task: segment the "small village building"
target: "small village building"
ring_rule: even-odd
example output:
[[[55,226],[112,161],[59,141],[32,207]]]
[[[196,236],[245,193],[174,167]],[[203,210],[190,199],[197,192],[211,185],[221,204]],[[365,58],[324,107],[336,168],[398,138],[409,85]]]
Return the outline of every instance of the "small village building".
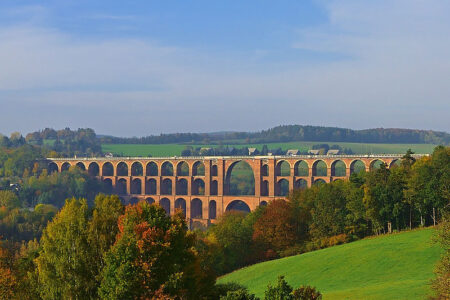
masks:
[[[293,156],[301,154],[299,153],[301,152],[297,149],[291,149],[287,151],[286,154],[288,156]]]
[[[327,155],[337,155],[341,152],[340,151],[339,149],[330,149],[329,151],[328,149]]]

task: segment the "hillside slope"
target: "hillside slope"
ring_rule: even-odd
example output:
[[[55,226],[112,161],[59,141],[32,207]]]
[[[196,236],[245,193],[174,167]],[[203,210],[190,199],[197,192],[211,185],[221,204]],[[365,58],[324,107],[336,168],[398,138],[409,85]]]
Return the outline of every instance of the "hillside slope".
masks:
[[[429,282],[433,275],[434,266],[439,258],[441,249],[431,239],[435,229],[426,229],[372,238],[291,257],[266,262],[247,267],[224,276],[219,279],[219,284],[233,281],[248,287],[250,291],[262,297],[268,282],[275,282],[278,275],[285,275],[288,282],[294,287],[304,284],[316,286],[322,293],[325,299],[424,299],[430,293]]]

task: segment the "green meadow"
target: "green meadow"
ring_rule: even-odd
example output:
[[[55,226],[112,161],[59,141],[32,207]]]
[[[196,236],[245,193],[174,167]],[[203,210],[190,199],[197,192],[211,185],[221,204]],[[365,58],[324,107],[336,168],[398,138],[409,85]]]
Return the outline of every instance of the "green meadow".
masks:
[[[298,149],[302,151],[311,149],[313,145],[320,144],[338,145],[343,148],[349,148],[356,154],[378,154],[391,153],[400,154],[404,153],[410,148],[416,153],[426,154],[427,153],[431,153],[436,145],[430,144],[379,144],[357,143],[318,142],[291,142],[287,143],[267,143],[268,148],[271,149],[281,148],[286,151],[289,149]],[[180,156],[182,150],[187,146],[182,144],[102,144],[102,152],[110,152],[116,155],[129,156]],[[261,150],[264,144],[230,144],[227,146],[236,148],[249,147],[254,147]],[[191,145],[194,147],[209,147],[214,148],[219,146],[217,145]]]
[[[283,274],[291,286],[308,285],[316,286],[326,299],[425,299],[430,293],[430,281],[433,277],[433,269],[440,256],[441,250],[438,245],[432,242],[432,237],[435,230],[431,228],[388,235],[380,236],[286,258],[261,263],[241,269],[220,278],[218,283],[236,282],[245,286],[253,293],[260,297],[264,297],[264,292],[269,282],[275,283],[278,276]]]

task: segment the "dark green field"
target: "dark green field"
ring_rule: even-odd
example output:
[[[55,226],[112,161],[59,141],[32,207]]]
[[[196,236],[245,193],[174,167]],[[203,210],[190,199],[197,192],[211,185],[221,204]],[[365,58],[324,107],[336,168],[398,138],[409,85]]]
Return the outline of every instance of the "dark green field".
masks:
[[[435,229],[424,229],[372,238],[286,258],[266,262],[247,267],[224,276],[219,279],[219,283],[236,282],[245,286],[252,292],[262,297],[269,281],[275,283],[277,276],[284,275],[291,286],[296,287],[302,284],[313,285],[321,291],[325,299],[425,299],[430,292],[429,282],[433,277],[433,269],[440,256],[441,250],[431,239]]]
[[[343,148],[349,148],[356,154],[376,154],[391,153],[400,154],[404,153],[410,148],[416,153],[426,154],[427,153],[431,153],[436,145],[428,144],[378,144],[356,143],[319,142],[290,142],[288,143],[270,143],[266,144],[270,150],[271,149],[282,148],[283,150],[294,149],[298,149],[303,151],[311,149],[313,145],[325,143],[329,144],[330,146],[336,144]],[[180,156],[182,151],[186,145],[180,144],[102,144],[102,152],[110,152],[116,155],[131,156]],[[234,147],[238,148],[247,147],[254,147],[261,150],[264,144],[230,144],[229,147]],[[219,147],[216,145],[191,145],[194,147]]]

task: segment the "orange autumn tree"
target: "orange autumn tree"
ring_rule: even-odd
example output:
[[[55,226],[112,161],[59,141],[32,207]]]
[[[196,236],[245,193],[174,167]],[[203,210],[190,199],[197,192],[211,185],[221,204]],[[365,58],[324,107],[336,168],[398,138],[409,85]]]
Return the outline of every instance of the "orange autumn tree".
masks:
[[[0,299],[11,299],[14,295],[14,291],[16,287],[17,283],[17,278],[13,273],[12,262],[12,258],[10,254],[7,249],[3,248],[0,243]]]
[[[282,199],[278,199],[269,203],[261,216],[254,225],[253,241],[263,246],[266,251],[266,258],[272,258],[284,250],[295,245],[304,235],[302,227],[298,223],[302,218],[298,207],[292,203]]]
[[[200,284],[204,279],[202,274],[198,257],[194,247],[195,235],[188,231],[183,217],[179,214],[172,217],[168,216],[163,208],[157,205],[149,205],[146,201],[142,201],[137,204],[127,207],[124,214],[118,218],[119,233],[115,244],[106,256],[106,263],[103,273],[103,279],[99,293],[100,297],[104,299],[169,299],[173,298],[196,299],[200,297],[203,290],[199,288]]]

